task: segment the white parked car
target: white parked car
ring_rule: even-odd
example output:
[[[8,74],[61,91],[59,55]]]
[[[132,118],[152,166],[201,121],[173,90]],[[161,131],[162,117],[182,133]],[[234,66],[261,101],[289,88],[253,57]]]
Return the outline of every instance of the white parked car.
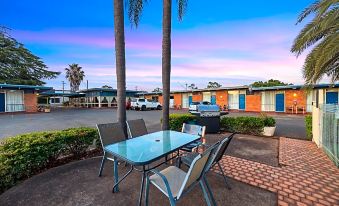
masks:
[[[158,102],[152,100],[141,98],[135,98],[137,99],[132,99],[131,104],[131,109],[138,110],[142,110],[142,111],[150,109],[152,110],[153,109],[161,110],[162,109],[162,105]]]
[[[201,105],[211,105],[211,103],[207,101],[203,101],[201,102],[192,102],[189,107],[189,111],[197,111],[198,110],[198,106]]]

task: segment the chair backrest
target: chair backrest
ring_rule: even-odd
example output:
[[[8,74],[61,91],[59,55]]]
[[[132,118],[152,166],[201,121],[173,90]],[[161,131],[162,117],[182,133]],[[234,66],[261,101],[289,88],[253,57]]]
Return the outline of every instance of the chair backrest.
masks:
[[[149,133],[148,132],[145,123],[143,119],[138,119],[134,120],[130,120],[126,121],[129,135],[130,138],[132,138],[144,135]]]
[[[231,141],[236,133],[234,133],[229,136],[225,138],[221,141],[216,153],[212,164],[216,164],[215,163],[220,161]]]
[[[191,186],[194,183],[200,179],[204,172],[212,152],[217,148],[218,144],[215,144],[207,149],[203,154],[200,154],[193,160],[191,165],[188,171],[184,181],[181,187],[177,196],[178,200],[182,194],[183,194],[184,190]]]
[[[182,130],[183,133],[186,133],[194,135],[198,135],[202,137],[203,139],[205,135],[205,133],[206,127],[204,126],[189,124],[183,123]]]
[[[105,124],[98,124],[96,125],[98,130],[102,146],[103,147],[105,147],[107,145],[116,143],[122,141],[126,140],[126,137],[121,124],[119,123],[109,123]]]

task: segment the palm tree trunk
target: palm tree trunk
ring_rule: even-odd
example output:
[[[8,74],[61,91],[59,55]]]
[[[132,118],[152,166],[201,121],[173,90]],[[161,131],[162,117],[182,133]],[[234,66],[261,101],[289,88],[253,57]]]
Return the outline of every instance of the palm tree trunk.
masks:
[[[162,30],[163,28],[162,50],[162,75],[163,97],[163,104],[162,117],[163,121],[162,122],[162,130],[168,130],[169,128],[169,115],[170,93],[170,85],[171,63],[171,9],[172,1],[170,0],[163,0],[163,25]]]
[[[116,65],[117,87],[117,114],[118,122],[122,124],[125,134],[127,134],[126,125],[126,78],[125,69],[126,71],[125,62],[125,46],[124,23],[124,10],[123,0],[114,0],[114,18],[115,40]]]

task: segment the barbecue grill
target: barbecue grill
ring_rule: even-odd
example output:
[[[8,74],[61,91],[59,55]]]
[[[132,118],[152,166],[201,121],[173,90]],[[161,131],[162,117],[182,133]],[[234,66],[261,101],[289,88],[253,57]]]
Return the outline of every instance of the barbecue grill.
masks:
[[[220,130],[220,110],[219,106],[215,105],[199,105],[197,109],[197,111],[191,111],[191,115],[192,114],[197,116],[197,124],[201,125],[202,126],[206,126],[206,133],[218,133]]]

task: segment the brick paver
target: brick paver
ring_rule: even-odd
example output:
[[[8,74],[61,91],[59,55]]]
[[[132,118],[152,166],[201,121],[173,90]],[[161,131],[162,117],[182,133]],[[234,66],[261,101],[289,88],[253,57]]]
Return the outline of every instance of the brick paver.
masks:
[[[300,206],[307,205],[317,205],[322,206],[331,205],[339,205],[339,171],[324,153],[312,142],[281,137],[279,143],[279,162],[282,167],[275,167],[260,163],[231,156],[225,156],[222,160],[221,164],[227,176],[254,186],[269,190],[278,194],[278,205],[282,206],[289,205],[296,205]]]

